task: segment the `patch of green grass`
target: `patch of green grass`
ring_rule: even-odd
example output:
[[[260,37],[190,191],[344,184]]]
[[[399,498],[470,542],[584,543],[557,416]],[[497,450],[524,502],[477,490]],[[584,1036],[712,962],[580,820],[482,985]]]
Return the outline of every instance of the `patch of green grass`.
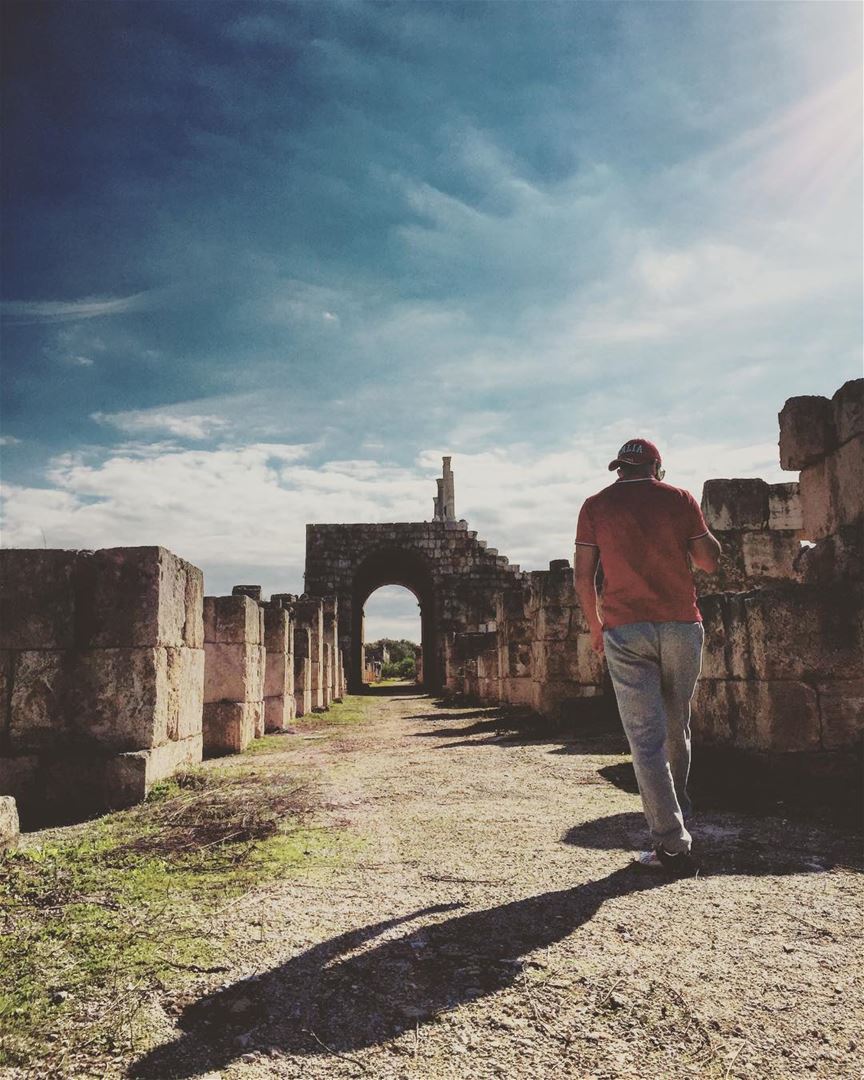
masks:
[[[153,989],[163,989],[198,973],[223,967],[230,942],[213,934],[213,919],[236,898],[267,881],[316,863],[336,862],[345,851],[334,831],[306,824],[310,795],[307,778],[234,766],[228,769],[195,770],[156,785],[145,803],[130,810],[107,815],[39,848],[17,852],[0,862],[0,1065],[33,1067],[34,1060],[47,1063],[42,1075],[51,1075],[51,1055],[81,1044],[108,1049],[116,1042],[117,1026],[129,1011],[114,1004],[124,996],[141,1006]]]
[[[299,735],[325,733],[329,729],[364,723],[368,721],[373,699],[366,695],[346,695],[341,702],[333,704],[327,712],[311,713],[295,721],[294,725]]]
[[[369,697],[360,695],[346,695],[342,702],[332,705],[329,711],[323,714],[317,714],[325,718],[325,726],[344,726],[363,723],[368,719],[371,702]]]

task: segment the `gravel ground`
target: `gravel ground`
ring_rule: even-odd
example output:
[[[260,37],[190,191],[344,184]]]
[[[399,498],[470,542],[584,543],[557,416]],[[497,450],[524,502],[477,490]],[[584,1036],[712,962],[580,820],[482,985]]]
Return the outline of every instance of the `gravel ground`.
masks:
[[[233,908],[213,931],[233,936],[234,969],[179,999],[154,1001],[152,1019],[158,1046],[130,1069],[133,1076],[453,1078],[723,1078],[860,1077],[864,1051],[864,965],[860,840],[821,823],[727,811],[698,814],[694,828],[705,871],[699,879],[675,882],[630,864],[631,852],[646,841],[638,797],[614,783],[627,774],[624,746],[615,736],[597,735],[574,742],[510,739],[496,731],[496,709],[445,708],[407,688],[371,702],[371,722],[330,733],[290,753],[291,766],[304,761],[320,776],[325,800],[319,819],[346,825],[361,841],[357,854],[335,872],[322,869],[270,886]],[[281,754],[267,756],[268,767],[279,769]]]

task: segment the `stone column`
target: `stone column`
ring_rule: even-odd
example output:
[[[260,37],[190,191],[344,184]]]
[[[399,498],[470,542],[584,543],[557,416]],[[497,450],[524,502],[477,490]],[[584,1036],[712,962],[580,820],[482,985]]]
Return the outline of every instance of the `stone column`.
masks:
[[[456,521],[455,506],[455,490],[454,477],[451,468],[451,457],[445,456],[443,459],[443,520],[448,521]]]
[[[255,738],[264,733],[264,686],[266,653],[264,645],[264,615],[259,603],[243,594],[226,597],[204,597],[205,655],[204,753],[208,756],[240,752]]]
[[[323,599],[323,630],[325,643],[331,650],[330,674],[327,679],[326,687],[329,694],[328,706],[334,701],[341,700],[342,695],[338,672],[339,640],[338,600],[335,595]]]
[[[304,596],[296,600],[293,606],[297,626],[308,629],[310,633],[309,649],[310,671],[311,711],[321,711],[325,708],[324,693],[324,668],[323,647],[324,643],[323,602],[320,598]]]
[[[264,618],[266,658],[264,692],[265,730],[274,732],[287,730],[295,715],[294,682],[294,635],[293,615],[278,603],[264,605]]]
[[[325,642],[323,646],[323,682],[324,708],[328,710],[333,700],[333,650],[329,642]]]
[[[308,714],[312,709],[310,645],[311,635],[308,627],[295,627],[293,632],[294,642],[294,679],[295,713],[298,718]]]

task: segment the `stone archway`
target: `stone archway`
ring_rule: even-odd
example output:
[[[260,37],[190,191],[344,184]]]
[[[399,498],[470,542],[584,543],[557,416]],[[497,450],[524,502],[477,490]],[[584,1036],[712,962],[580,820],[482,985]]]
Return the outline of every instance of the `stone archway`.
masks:
[[[349,687],[354,693],[362,689],[363,655],[363,611],[369,596],[384,585],[400,585],[414,594],[420,607],[423,660],[423,689],[432,694],[441,690],[440,666],[438,662],[440,650],[437,638],[436,595],[434,577],[426,558],[418,552],[389,545],[385,545],[371,552],[358,566],[354,574],[351,590],[351,645]]]
[[[438,520],[416,523],[307,524],[305,591],[309,596],[338,597],[340,647],[345,660],[347,685],[354,693],[362,688],[362,668],[359,662],[362,637],[362,607],[369,595],[383,584],[399,584],[412,590],[420,602],[423,645],[423,679],[426,692],[437,694],[460,685],[455,668],[462,660],[454,655],[453,643],[457,635],[475,631],[489,633],[494,626],[497,598],[502,589],[523,580],[519,568],[480,541],[464,521]]]

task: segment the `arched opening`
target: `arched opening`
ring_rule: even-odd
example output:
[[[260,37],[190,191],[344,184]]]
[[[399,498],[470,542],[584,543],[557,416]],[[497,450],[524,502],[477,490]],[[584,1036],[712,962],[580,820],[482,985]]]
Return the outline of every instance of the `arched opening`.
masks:
[[[404,682],[422,684],[422,656],[420,652],[422,633],[419,600],[414,591],[400,585],[384,585],[372,592],[364,605],[363,637],[366,666],[364,680],[367,685],[381,679],[398,679]]]
[[[426,562],[419,554],[393,548],[383,548],[372,554],[359,566],[355,575],[352,589],[351,666],[351,691],[357,693],[363,691],[364,608],[369,597],[382,586],[395,585],[402,586],[414,595],[420,610],[420,631],[422,655],[422,675],[421,688],[429,693],[439,692],[441,682],[438,644],[436,638],[436,599],[432,575]]]

